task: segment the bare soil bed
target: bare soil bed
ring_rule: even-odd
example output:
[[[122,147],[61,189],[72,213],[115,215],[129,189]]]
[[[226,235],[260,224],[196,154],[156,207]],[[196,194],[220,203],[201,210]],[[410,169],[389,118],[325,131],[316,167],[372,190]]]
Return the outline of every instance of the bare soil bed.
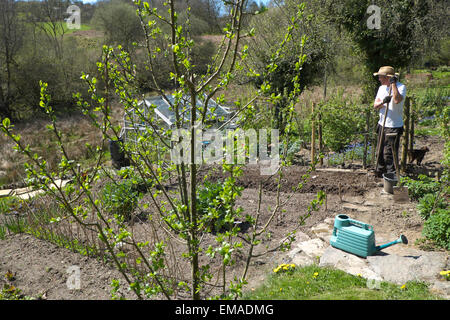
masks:
[[[311,173],[308,181],[300,190],[292,191],[302,181],[302,177],[307,171],[307,167],[291,166],[283,170],[282,184],[280,198],[282,202],[289,198],[281,213],[277,215],[270,228],[270,236],[263,239],[262,246],[256,253],[275,247],[285,238],[287,233],[296,227],[300,217],[306,214],[309,203],[315,198],[318,191],[323,190],[327,195],[327,201],[318,211],[314,212],[298,230],[312,236],[311,228],[328,218],[332,218],[341,213],[345,213],[353,218],[372,224],[376,232],[395,239],[402,232],[410,240],[408,246],[415,247],[415,240],[421,237],[423,222],[417,213],[416,203],[394,204],[387,205],[380,195],[382,188],[382,179],[376,179],[370,171],[346,169],[321,168]],[[110,284],[112,279],[122,279],[120,273],[111,266],[94,257],[87,257],[26,234],[8,235],[5,240],[0,240],[0,285],[5,281],[4,276],[10,270],[14,275],[13,284],[25,294],[46,299],[110,299]],[[237,205],[243,207],[245,213],[254,214],[257,208],[259,194],[258,188],[261,181],[263,193],[262,204],[263,219],[267,219],[276,202],[277,186],[276,177],[261,176],[258,167],[245,167],[243,175],[236,180],[244,189]],[[283,259],[285,253],[278,250],[253,259],[249,273],[248,290],[258,285],[272,268]],[[420,173],[434,174],[441,169],[439,163],[442,156],[443,141],[436,138],[426,138],[419,143],[430,145],[431,152],[426,156],[422,168],[411,164],[408,169],[409,175],[416,176]],[[146,238],[149,234],[160,235],[161,230],[154,230],[146,220],[136,222],[133,227],[137,238]],[[66,282],[69,277],[68,268],[75,265],[80,268],[81,290],[69,290]],[[235,256],[237,260],[229,278],[241,274],[246,250],[245,245],[242,253]],[[178,260],[174,272],[182,278],[188,278],[189,270],[187,260]],[[220,171],[215,171],[206,178],[217,182],[225,177]],[[203,240],[205,248],[215,242],[213,234],[207,234]],[[170,250],[176,255],[182,252],[183,248],[175,243]],[[213,262],[213,274],[220,274],[220,264]],[[121,291],[126,298],[134,299],[134,295],[123,288]],[[218,292],[218,288],[211,285],[211,293]],[[178,298],[189,298],[181,292]],[[363,206],[363,210],[358,210],[358,205]]]

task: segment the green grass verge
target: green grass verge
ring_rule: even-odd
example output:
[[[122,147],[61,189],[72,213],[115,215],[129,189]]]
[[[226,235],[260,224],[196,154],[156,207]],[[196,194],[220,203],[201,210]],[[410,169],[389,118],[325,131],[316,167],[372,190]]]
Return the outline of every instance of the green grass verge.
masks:
[[[365,279],[359,276],[353,276],[342,271],[331,268],[322,268],[315,265],[297,268],[292,273],[274,273],[268,276],[267,280],[262,286],[244,294],[243,299],[252,300],[436,300],[440,297],[430,294],[427,284],[420,282],[408,282],[401,286],[386,282],[377,283],[369,282]]]
[[[96,254],[97,250],[95,246],[83,242],[64,233],[62,228],[58,233],[58,225],[51,226],[52,220],[62,216],[59,212],[55,211],[55,208],[50,205],[34,217],[30,218],[26,209],[22,209],[21,203],[28,201],[19,199],[15,197],[0,198],[0,240],[4,240],[7,235],[25,233],[32,235],[37,238],[48,241],[62,247],[79,253],[85,256],[91,256]],[[33,199],[37,199],[38,195]]]
[[[415,135],[418,136],[440,136],[441,134],[440,128],[436,126],[433,127],[429,126],[422,126],[415,129]]]
[[[80,25],[80,29],[70,29],[67,27],[67,23],[63,22],[58,22],[56,25],[56,31],[57,35],[66,34],[70,34],[76,31],[80,30],[84,31],[85,30],[91,30],[92,28],[91,26],[86,24],[82,24]],[[49,32],[52,33],[52,27],[50,23],[48,22],[38,22],[37,24],[45,29]]]

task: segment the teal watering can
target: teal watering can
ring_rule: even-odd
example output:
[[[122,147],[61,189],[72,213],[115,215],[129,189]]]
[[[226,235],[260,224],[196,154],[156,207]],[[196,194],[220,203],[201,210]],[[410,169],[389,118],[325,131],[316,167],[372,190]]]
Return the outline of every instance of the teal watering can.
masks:
[[[397,240],[378,246],[375,245],[375,236],[373,226],[356,220],[350,219],[347,215],[339,214],[335,219],[332,237],[331,237],[330,242],[331,246],[364,258],[371,255],[383,249],[398,243],[402,243],[407,244],[408,242],[407,238],[402,234]]]

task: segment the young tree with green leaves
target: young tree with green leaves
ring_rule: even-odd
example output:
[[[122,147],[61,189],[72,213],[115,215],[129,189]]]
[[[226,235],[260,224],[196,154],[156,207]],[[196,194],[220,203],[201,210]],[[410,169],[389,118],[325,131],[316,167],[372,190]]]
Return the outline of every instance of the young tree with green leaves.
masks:
[[[88,173],[82,172],[76,159],[70,159],[62,142],[62,137],[45,83],[41,83],[41,106],[53,122],[47,128],[54,133],[61,153],[60,172],[50,172],[44,159],[22,143],[20,137],[13,132],[13,127],[8,117],[2,120],[0,127],[16,144],[16,148],[31,159],[26,170],[35,185],[49,192],[75,222],[98,237],[104,244],[109,255],[131,289],[139,299],[158,295],[170,299],[179,291],[186,291],[192,299],[208,298],[208,289],[219,284],[220,292],[215,298],[239,298],[245,285],[251,260],[263,253],[254,251],[267,234],[269,226],[280,215],[283,206],[290,198],[281,202],[279,183],[276,203],[266,216],[261,215],[262,183],[259,187],[259,203],[257,211],[244,214],[235,204],[242,190],[235,181],[242,172],[241,166],[233,163],[220,163],[227,176],[219,185],[202,184],[202,175],[196,162],[197,128],[208,128],[212,108],[211,99],[217,96],[220,103],[227,88],[246,60],[248,47],[242,44],[242,39],[253,35],[243,31],[241,26],[246,0],[226,1],[230,10],[222,41],[206,73],[196,73],[192,57],[195,41],[189,36],[188,26],[180,23],[174,0],[167,1],[162,8],[153,7],[149,2],[134,0],[144,36],[142,48],[147,54],[147,67],[152,75],[158,67],[155,60],[159,54],[171,60],[171,70],[167,76],[175,83],[176,89],[170,93],[160,86],[155,76],[151,79],[154,90],[169,102],[175,117],[174,127],[168,129],[159,126],[154,111],[156,104],[145,107],[139,104],[140,96],[136,84],[136,66],[132,61],[129,53],[120,46],[116,49],[104,45],[101,60],[97,64],[101,80],[86,74],[81,77],[89,89],[90,99],[85,99],[79,94],[74,95],[79,106],[101,132],[102,141],[97,153],[97,165]],[[119,171],[117,176],[103,168],[106,140],[111,139],[119,140],[121,127],[113,124],[111,118],[111,102],[115,97],[123,107],[126,115],[137,115],[134,123],[146,124],[146,129],[139,132],[135,143],[119,143],[133,166]],[[132,199],[127,199],[122,190],[134,190],[140,184],[149,200],[141,204],[143,208],[152,208],[149,218],[153,232],[150,240],[137,239],[127,221],[130,215],[123,213],[136,205],[135,192]],[[265,73],[275,72],[282,50],[291,39],[289,35],[302,19],[302,7],[297,7],[297,11],[286,30],[287,36],[283,38],[268,63]],[[268,251],[288,247],[297,229],[324,198],[322,193],[311,205],[283,241]],[[236,254],[244,251],[245,261],[241,275],[231,278],[227,272],[236,260]],[[102,195],[116,195],[120,201],[105,201],[95,190],[96,182],[106,178],[108,188]],[[183,142],[180,138],[185,139],[189,148],[182,150],[182,162],[168,161],[167,155]],[[55,185],[55,178],[71,175],[73,180],[63,188]],[[251,231],[244,235],[239,235],[238,221],[249,223]],[[172,132],[187,126],[188,134],[173,141]],[[173,242],[181,243],[184,249],[180,257],[171,253]],[[259,89],[259,94],[269,93],[270,82],[264,81]],[[190,269],[189,278],[179,278],[178,268]],[[294,77],[293,96],[298,96],[299,77]],[[280,184],[285,163],[281,157],[281,168],[276,172]],[[213,244],[206,245],[205,238],[214,230]],[[300,54],[296,68],[299,72],[305,57]],[[169,27],[170,33],[165,33],[159,26],[161,22]],[[123,245],[131,247],[134,255],[125,252]],[[212,260],[219,264],[218,269],[212,270]],[[137,265],[143,266],[146,272],[137,272]],[[237,112],[253,107],[250,102]],[[118,282],[112,284],[117,295]],[[289,104],[292,113],[295,99]],[[133,263],[127,262],[126,257],[131,257]],[[112,189],[114,184],[123,187]],[[287,137],[291,127],[286,127]],[[273,102],[280,97],[272,96]]]

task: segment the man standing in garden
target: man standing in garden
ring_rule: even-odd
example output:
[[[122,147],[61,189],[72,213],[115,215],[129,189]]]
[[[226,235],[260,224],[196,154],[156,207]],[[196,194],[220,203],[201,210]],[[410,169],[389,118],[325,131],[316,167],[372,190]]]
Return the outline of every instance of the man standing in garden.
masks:
[[[390,66],[383,66],[373,76],[377,76],[381,84],[377,93],[374,104],[374,108],[379,111],[379,119],[377,127],[378,141],[377,167],[375,175],[381,178],[383,173],[392,173],[396,171],[393,151],[398,160],[398,153],[400,138],[403,132],[403,107],[406,96],[406,86],[398,81],[398,74],[394,73],[394,68]],[[388,108],[386,116],[386,105]]]

